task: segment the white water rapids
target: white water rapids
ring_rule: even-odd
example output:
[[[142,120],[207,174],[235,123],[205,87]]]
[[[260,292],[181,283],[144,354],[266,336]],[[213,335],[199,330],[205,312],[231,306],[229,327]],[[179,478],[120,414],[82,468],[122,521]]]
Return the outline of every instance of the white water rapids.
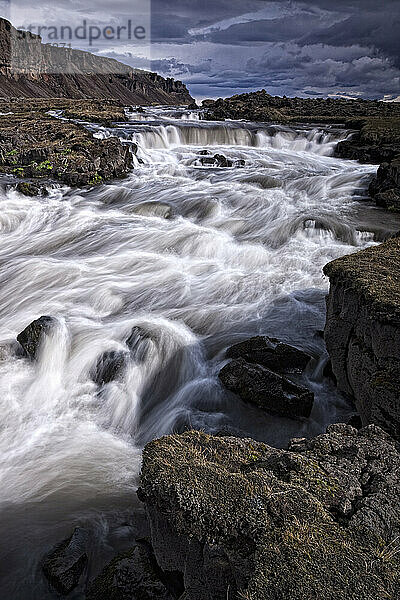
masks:
[[[117,133],[125,143],[138,145],[135,167],[129,178],[91,190],[51,189],[48,197],[27,198],[14,191],[1,191],[0,238],[1,269],[0,320],[0,528],[0,600],[45,600],[59,597],[47,585],[38,566],[44,554],[81,524],[92,536],[91,572],[122,548],[128,547],[135,534],[136,491],[142,446],[153,438],[189,427],[215,432],[224,429],[282,446],[293,436],[311,436],[322,432],[328,423],[347,419],[353,410],[321,374],[326,357],[319,332],[324,326],[324,305],[328,284],[321,270],[328,261],[366,246],[400,228],[399,220],[364,202],[368,177],[377,167],[332,158],[334,146],[344,134],[333,129],[293,129],[237,122],[213,123],[198,121],[198,114],[180,110],[152,109],[143,114],[130,114],[131,121],[112,130],[93,125],[91,129],[99,138]],[[275,418],[241,402],[222,388],[217,378],[227,346],[258,333],[272,335],[311,352],[315,358],[306,376],[316,398],[311,420],[304,422]],[[145,329],[151,338],[143,361],[130,363],[123,377],[99,389],[89,374],[104,351],[123,349],[134,325]],[[14,342],[18,333],[42,314],[59,319],[37,362],[16,356]],[[233,161],[233,167],[202,166],[200,151],[222,154]],[[81,589],[69,597],[83,598]]]

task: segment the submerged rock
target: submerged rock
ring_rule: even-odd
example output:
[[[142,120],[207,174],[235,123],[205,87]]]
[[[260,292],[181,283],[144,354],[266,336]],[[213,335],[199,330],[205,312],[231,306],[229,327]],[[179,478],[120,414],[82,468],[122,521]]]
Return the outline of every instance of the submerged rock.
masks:
[[[128,352],[114,350],[105,352],[100,356],[92,373],[92,380],[99,385],[103,385],[115,380],[118,379],[126,367],[128,362],[129,356]]]
[[[229,348],[226,354],[228,358],[242,358],[248,362],[258,363],[276,372],[280,373],[303,372],[308,363],[312,359],[310,355],[288,344],[281,342],[277,339],[266,336],[257,336],[234,345]]]
[[[219,373],[219,378],[226,388],[238,395],[244,401],[266,410],[271,413],[293,418],[309,417],[313,406],[314,394],[307,389],[297,385],[285,378],[260,365],[246,362],[241,357],[228,363]]]
[[[165,202],[160,202],[157,201],[153,202],[144,202],[134,207],[132,211],[135,214],[152,217],[157,217],[167,219],[171,219],[173,216],[173,209],[171,205]]]
[[[89,538],[88,533],[84,528],[77,527],[74,531],[71,537],[65,540],[58,546],[50,552],[43,562],[42,567],[44,574],[54,589],[62,595],[68,595],[79,583],[88,563],[87,547]]]
[[[32,359],[37,358],[39,348],[44,336],[52,329],[56,323],[56,319],[50,316],[43,316],[34,321],[17,336],[17,340],[20,344],[27,355]]]
[[[144,546],[140,545],[118,556],[112,560],[90,586],[86,596],[86,600],[173,600],[174,598],[160,579],[160,571],[151,559],[148,552]]]
[[[144,451],[139,497],[144,502],[151,525],[151,541],[158,564],[163,569],[180,571],[184,577],[184,600],[223,600],[237,598],[252,600],[359,599],[398,598],[400,589],[400,561],[396,542],[400,527],[400,456],[394,441],[377,427],[371,426],[358,431],[347,425],[333,425],[325,434],[312,439],[293,440],[288,451],[275,449],[253,440],[228,437],[213,437],[200,432],[192,432],[164,437],[147,445]]]
[[[130,351],[131,356],[135,361],[139,362],[143,362],[147,357],[151,347],[151,344],[155,342],[152,334],[139,326],[133,327],[130,335],[126,341],[126,344]]]

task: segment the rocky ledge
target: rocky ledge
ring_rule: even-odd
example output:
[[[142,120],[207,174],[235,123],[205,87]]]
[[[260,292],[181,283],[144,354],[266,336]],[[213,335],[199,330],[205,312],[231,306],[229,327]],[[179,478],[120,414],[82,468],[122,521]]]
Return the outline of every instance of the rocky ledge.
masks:
[[[379,428],[373,425],[359,431],[347,425],[332,425],[326,433],[312,440],[294,439],[287,450],[278,450],[253,440],[228,437],[213,437],[200,432],[188,432],[153,441],[145,448],[139,497],[145,504],[151,528],[151,542],[157,563],[163,572],[182,573],[184,590],[181,600],[223,600],[240,598],[250,600],[302,600],[306,598],[374,600],[399,597],[400,590],[398,541],[400,517],[400,456],[395,442]],[[121,600],[137,596],[120,595]],[[108,597],[114,597],[111,584]]]
[[[73,121],[76,120],[91,120],[105,124],[125,119],[124,107],[116,102],[92,101],[58,101],[31,100],[27,101],[0,101],[0,154],[0,171],[22,180],[18,186],[19,191],[27,195],[35,195],[42,190],[37,183],[32,184],[32,179],[40,181],[51,179],[60,181],[72,186],[95,185],[111,179],[125,176],[132,167],[132,155],[128,146],[122,144],[118,138],[112,137],[103,140],[97,139],[82,125]],[[65,117],[73,120],[62,120],[48,114],[48,110],[63,110]]]
[[[369,248],[358,253],[342,257],[328,264],[323,270],[330,280],[330,290],[327,302],[327,317],[325,333],[325,340],[339,388],[353,398],[364,424],[375,423],[383,428],[396,438],[400,439],[400,238],[395,238],[379,246]]]

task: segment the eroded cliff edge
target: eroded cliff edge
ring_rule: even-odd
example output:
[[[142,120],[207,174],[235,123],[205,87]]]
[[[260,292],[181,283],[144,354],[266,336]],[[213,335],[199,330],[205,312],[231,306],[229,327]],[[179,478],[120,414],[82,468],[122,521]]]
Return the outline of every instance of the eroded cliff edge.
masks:
[[[339,388],[344,392],[353,397],[364,424],[373,423],[379,425],[399,440],[400,434],[400,239],[396,238],[376,247],[372,247],[355,254],[345,256],[327,264],[323,272],[330,278],[330,291],[327,300],[327,317],[325,333],[325,340]]]
[[[372,425],[359,431],[345,425],[332,425],[327,433],[312,440],[294,439],[286,452],[252,440],[229,437],[213,437],[200,432],[191,432],[166,437],[148,444],[144,452],[140,497],[145,503],[151,526],[151,541],[157,562],[164,572],[180,572],[183,576],[185,600],[221,600],[240,598],[250,600],[275,599],[298,600],[308,598],[373,600],[399,597],[399,553],[391,550],[397,535],[400,516],[398,502],[400,457],[395,442],[380,429]],[[105,588],[97,598],[114,597]]]

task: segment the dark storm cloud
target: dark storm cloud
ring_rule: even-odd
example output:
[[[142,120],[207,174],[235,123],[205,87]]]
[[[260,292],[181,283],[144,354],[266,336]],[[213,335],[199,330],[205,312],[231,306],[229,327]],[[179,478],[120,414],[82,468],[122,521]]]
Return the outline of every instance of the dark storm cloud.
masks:
[[[264,87],[272,93],[292,95],[320,94],[325,95],[339,90],[368,97],[381,97],[386,93],[400,96],[400,0],[274,0],[151,0],[152,68],[165,75],[181,78],[190,88],[194,95],[211,97]],[[132,17],[132,0],[85,0],[44,0],[33,7],[31,0],[11,0],[11,6],[16,6],[20,15],[34,14],[41,18],[80,20],[88,15],[111,23]],[[146,58],[133,48],[111,43],[99,47],[98,51],[141,68],[146,62]]]

